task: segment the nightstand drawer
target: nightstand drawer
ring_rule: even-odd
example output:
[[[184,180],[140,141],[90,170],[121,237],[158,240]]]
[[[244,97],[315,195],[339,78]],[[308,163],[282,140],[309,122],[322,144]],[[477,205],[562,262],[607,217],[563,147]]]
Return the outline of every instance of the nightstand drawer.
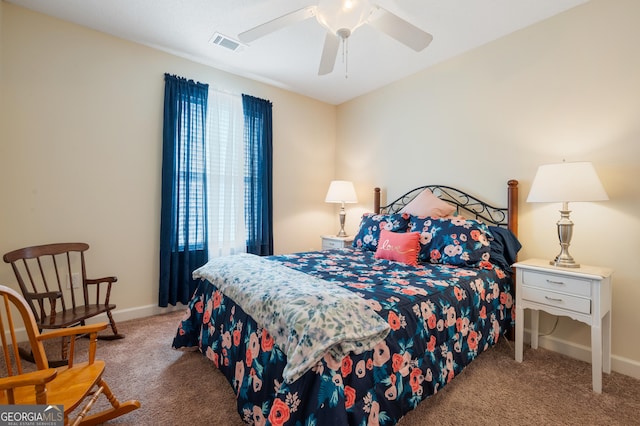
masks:
[[[591,314],[591,300],[588,298],[577,297],[568,294],[558,293],[534,287],[522,286],[522,298],[525,300],[531,301],[550,306],[586,314]]]
[[[523,285],[531,287],[537,287],[541,289],[550,290],[563,293],[590,298],[591,296],[591,281],[587,279],[581,279],[576,277],[572,277],[564,275],[556,275],[548,273],[543,273],[527,270],[522,272],[522,281]]]
[[[334,249],[341,248],[345,247],[345,243],[343,241],[337,240],[327,239],[322,240],[322,245],[323,249]]]
[[[343,248],[351,246],[353,241],[353,237],[322,236],[322,250],[336,249]]]

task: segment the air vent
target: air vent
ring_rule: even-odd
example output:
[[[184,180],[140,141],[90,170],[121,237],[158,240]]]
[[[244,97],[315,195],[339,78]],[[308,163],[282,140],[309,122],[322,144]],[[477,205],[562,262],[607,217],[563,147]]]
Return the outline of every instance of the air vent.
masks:
[[[233,51],[237,51],[241,50],[244,45],[239,41],[233,39],[220,33],[216,32],[211,38],[209,42],[212,44],[218,45],[225,48]]]

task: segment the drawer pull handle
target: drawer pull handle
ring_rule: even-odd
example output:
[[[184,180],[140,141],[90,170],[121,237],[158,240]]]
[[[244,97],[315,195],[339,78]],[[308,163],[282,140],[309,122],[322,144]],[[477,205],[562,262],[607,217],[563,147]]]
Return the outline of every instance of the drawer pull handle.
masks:
[[[550,300],[548,301],[558,302],[562,302],[563,300],[559,298],[553,298],[545,295],[545,299]]]
[[[560,285],[564,285],[564,282],[560,281],[556,281],[547,279],[547,283],[552,284]]]

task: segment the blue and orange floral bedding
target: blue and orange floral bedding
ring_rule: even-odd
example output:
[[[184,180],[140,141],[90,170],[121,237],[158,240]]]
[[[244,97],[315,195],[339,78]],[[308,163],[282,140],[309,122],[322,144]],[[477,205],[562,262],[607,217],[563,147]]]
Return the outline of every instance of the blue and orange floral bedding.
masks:
[[[250,425],[393,425],[406,413],[447,384],[484,350],[495,344],[512,321],[513,312],[512,281],[509,273],[491,264],[483,264],[482,268],[462,268],[439,263],[415,266],[374,258],[374,252],[350,248],[267,257],[268,261],[280,263],[353,292],[365,300],[389,325],[391,330],[387,337],[370,350],[357,355],[351,353],[338,362],[328,354],[310,370],[291,384],[282,379],[287,357],[274,343],[274,338],[233,300],[223,294],[208,280],[201,281],[178,328],[173,343],[174,348],[196,347],[224,373],[236,393],[240,417]]]

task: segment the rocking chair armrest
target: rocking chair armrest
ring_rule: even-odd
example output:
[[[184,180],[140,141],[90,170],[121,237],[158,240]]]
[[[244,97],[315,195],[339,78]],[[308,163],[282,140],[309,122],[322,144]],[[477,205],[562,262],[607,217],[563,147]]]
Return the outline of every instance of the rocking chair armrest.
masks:
[[[103,330],[107,328],[108,323],[104,322],[99,322],[101,323],[83,325],[81,326],[75,326],[66,328],[56,329],[38,336],[37,337],[38,340],[42,341],[54,338],[83,335],[86,334],[96,333]]]
[[[118,281],[116,276],[108,276],[110,277],[105,277],[92,279],[88,278],[85,280],[86,284],[94,284],[107,283],[111,284]]]
[[[16,388],[18,387],[29,386],[43,385],[49,382],[56,377],[58,371],[54,368],[48,368],[48,369],[29,372],[17,375],[0,378],[0,390],[3,391]]]
[[[113,283],[117,282],[117,276],[109,276],[107,277],[98,278],[88,279],[90,278],[85,279],[85,290],[88,285],[94,285],[97,290],[98,294],[95,298],[99,298],[100,291],[103,287],[102,284],[106,282],[106,293],[103,298],[101,303],[106,304],[104,305],[109,305],[110,301],[110,296],[111,288]]]
[[[49,291],[51,292],[37,293],[27,293],[26,295],[28,298],[41,300],[46,299],[54,299],[58,298],[62,296],[62,292],[58,291]]]

